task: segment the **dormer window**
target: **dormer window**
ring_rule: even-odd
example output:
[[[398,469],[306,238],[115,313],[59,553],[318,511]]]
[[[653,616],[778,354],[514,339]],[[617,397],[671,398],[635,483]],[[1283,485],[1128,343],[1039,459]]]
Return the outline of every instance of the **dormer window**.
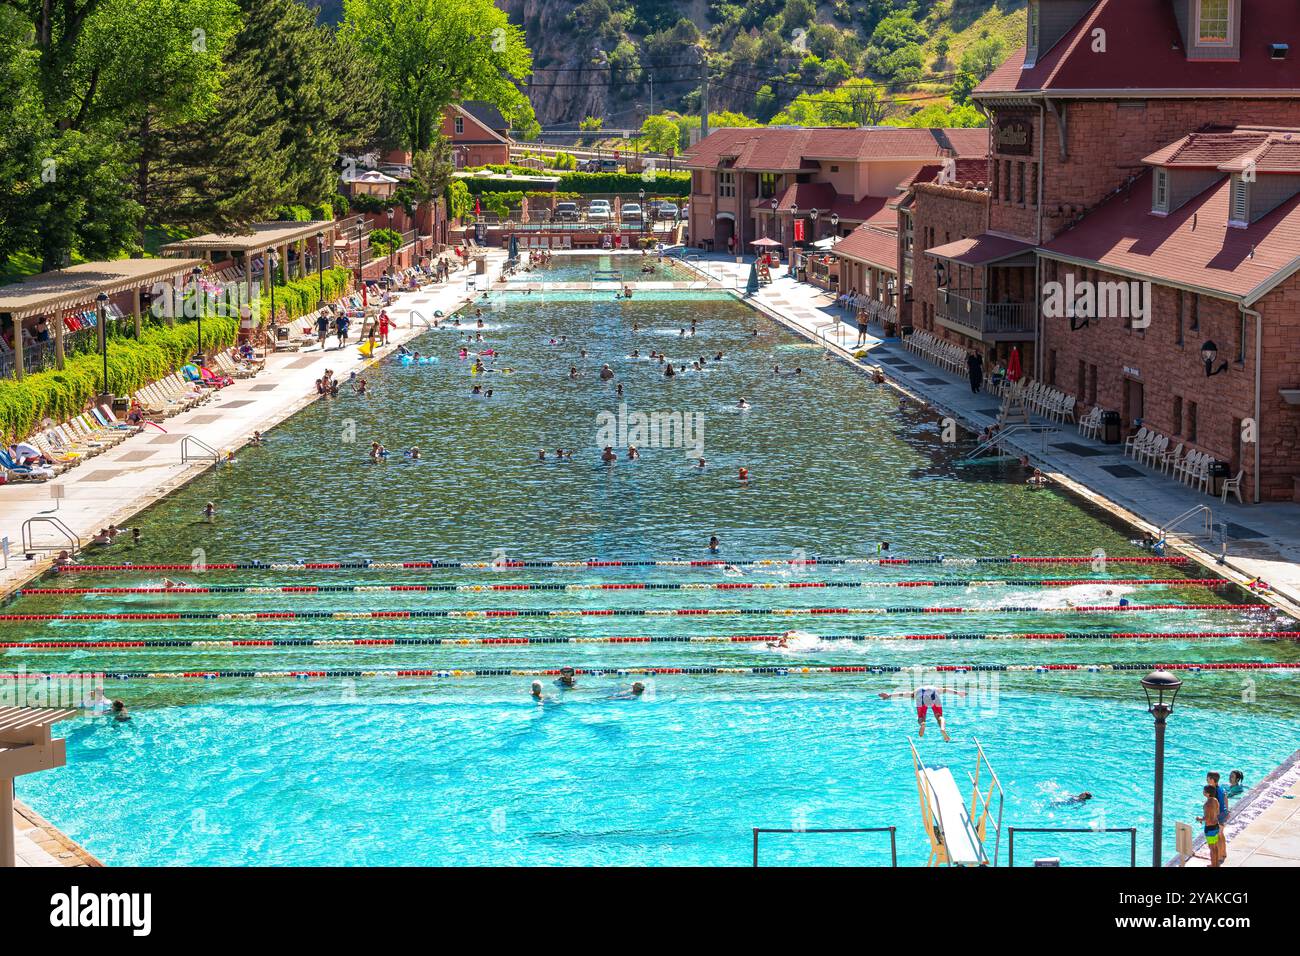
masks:
[[[464,135],[464,117],[456,116],[454,124],[454,131],[456,135]]]
[[[1163,215],[1169,211],[1169,171],[1160,167],[1154,171],[1153,184],[1152,211]]]
[[[1250,204],[1249,185],[1240,174],[1234,174],[1231,178],[1229,226],[1243,228],[1250,225]]]
[[[1198,45],[1209,46],[1226,46],[1232,44],[1232,0],[1196,0],[1196,35]]]
[[[1040,14],[1038,0],[1029,0],[1027,8],[1027,42],[1024,66],[1031,69],[1036,63],[1039,52],[1040,30]]]

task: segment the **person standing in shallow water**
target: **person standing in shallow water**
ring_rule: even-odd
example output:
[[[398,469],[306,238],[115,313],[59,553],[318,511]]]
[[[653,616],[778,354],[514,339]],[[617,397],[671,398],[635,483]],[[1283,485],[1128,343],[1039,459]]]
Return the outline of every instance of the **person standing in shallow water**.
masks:
[[[983,375],[983,361],[978,352],[973,351],[968,354],[967,362],[970,384],[972,393],[979,393],[982,385]]]

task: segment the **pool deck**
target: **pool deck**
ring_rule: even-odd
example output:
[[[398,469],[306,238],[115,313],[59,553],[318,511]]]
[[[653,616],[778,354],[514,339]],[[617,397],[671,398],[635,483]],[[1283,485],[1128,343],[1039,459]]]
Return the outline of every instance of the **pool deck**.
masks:
[[[15,801],[13,820],[16,831],[16,841],[15,854],[17,867],[102,867],[103,863],[69,838],[29,807],[19,801]]]

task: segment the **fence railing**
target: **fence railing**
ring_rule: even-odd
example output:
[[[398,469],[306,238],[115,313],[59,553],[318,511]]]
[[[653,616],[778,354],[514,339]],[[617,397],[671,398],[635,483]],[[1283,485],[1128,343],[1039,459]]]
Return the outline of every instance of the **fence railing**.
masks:
[[[1008,851],[1008,867],[1015,867],[1015,838],[1017,833],[1060,833],[1071,834],[1128,833],[1130,838],[1130,867],[1137,867],[1136,845],[1137,831],[1135,827],[1110,828],[1094,828],[1088,827],[1066,828],[1050,828],[1008,827],[1009,840]]]
[[[938,295],[937,314],[939,319],[982,334],[1032,334],[1035,330],[1037,311],[1034,303],[991,303],[984,299],[981,290],[953,290],[941,288]]]

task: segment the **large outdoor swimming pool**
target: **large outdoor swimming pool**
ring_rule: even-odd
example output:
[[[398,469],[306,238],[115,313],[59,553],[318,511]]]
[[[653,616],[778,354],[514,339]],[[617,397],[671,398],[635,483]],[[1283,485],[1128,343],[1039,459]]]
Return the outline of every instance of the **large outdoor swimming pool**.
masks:
[[[896,827],[900,863],[923,864],[928,854],[906,738],[917,730],[911,702],[877,697],[926,680],[966,692],[944,700],[953,744],[928,732],[919,750],[965,782],[977,738],[1002,778],[1006,826],[1138,827],[1140,859],[1150,842],[1151,724],[1136,680],[1154,662],[1300,662],[1294,643],[1263,638],[1293,624],[1253,609],[1080,610],[1091,606],[1249,602],[1238,593],[1182,580],[1205,575],[1192,567],[1109,563],[1104,566],[999,564],[407,569],[80,572],[42,582],[58,588],[159,587],[164,574],[196,586],[251,586],[217,593],[90,593],[23,597],[11,612],[185,612],[185,619],[6,623],[6,640],[72,644],[4,651],[3,670],[108,671],[107,691],[133,710],[125,725],[89,718],[68,725],[69,766],[20,780],[19,795],[110,864],[748,864],[752,828]],[[1019,469],[959,465],[972,443],[944,444],[938,416],[859,375],[723,294],[493,294],[482,316],[495,371],[476,375],[456,356],[474,313],[414,343],[440,363],[415,367],[384,360],[369,375],[370,397],[342,396],[307,408],[229,467],[201,478],[138,518],[144,543],[104,549],[103,563],[373,561],[377,563],[708,559],[713,533],[726,560],[878,557],[882,540],[892,556],[1143,555],[1124,528],[1054,491],[1028,488]],[[1166,825],[1194,820],[1204,770],[1242,769],[1251,784],[1295,749],[1300,697],[1284,671],[1190,671],[1169,730]],[[600,464],[605,412],[628,423],[636,413],[689,416],[702,447],[643,447],[640,461]],[[887,839],[806,834],[763,838],[765,864],[887,864]],[[1017,863],[1048,854],[1071,864],[1127,864],[1124,836],[1018,837]],[[532,672],[568,664],[587,671],[569,691],[544,678],[546,702],[529,699]],[[797,628],[820,635],[785,649],[731,639]],[[424,460],[369,464],[372,439],[395,451],[418,444]],[[643,699],[618,699],[634,677],[615,670],[655,667]],[[649,350],[704,367],[666,380]],[[1129,671],[1035,671],[1059,663],[1143,665]],[[288,620],[248,619],[257,611],[337,612]],[[954,664],[987,669],[920,675],[912,667]],[[1056,802],[1084,789],[1097,797],[1083,808]],[[390,585],[461,585],[461,590],[389,590]],[[220,507],[214,525],[199,520],[206,500]],[[957,634],[961,640],[905,640],[904,636]],[[1127,578],[1172,580],[1162,584],[1107,584]],[[553,588],[604,583],[652,588]]]

